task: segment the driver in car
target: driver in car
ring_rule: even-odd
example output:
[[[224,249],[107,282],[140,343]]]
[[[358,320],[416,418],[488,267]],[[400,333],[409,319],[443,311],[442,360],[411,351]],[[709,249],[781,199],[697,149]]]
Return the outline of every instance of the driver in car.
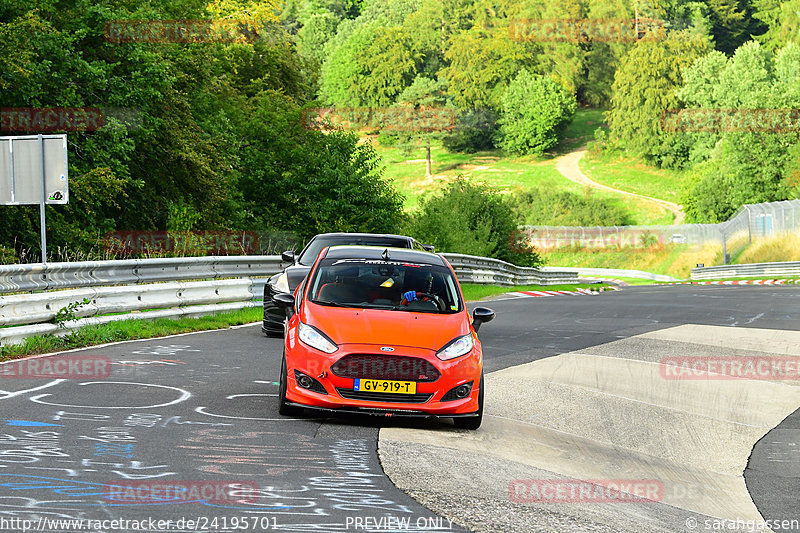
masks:
[[[400,305],[408,305],[409,302],[418,301],[427,301],[431,299],[429,295],[432,295],[434,277],[429,271],[421,275],[413,275],[412,271],[406,273],[406,279],[404,285],[406,289],[410,289],[403,293],[403,299]]]

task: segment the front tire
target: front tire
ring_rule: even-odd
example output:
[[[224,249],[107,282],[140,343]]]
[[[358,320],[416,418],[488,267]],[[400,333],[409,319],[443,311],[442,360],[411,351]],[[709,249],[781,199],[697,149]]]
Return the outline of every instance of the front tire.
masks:
[[[281,314],[276,316],[277,307],[270,299],[269,303],[265,303],[264,307],[262,327],[262,331],[267,337],[276,338],[282,338],[284,334],[284,318]]]
[[[286,358],[284,353],[282,360],[279,389],[279,414],[285,416],[298,416],[304,411],[300,408],[294,406],[288,405],[286,398],[286,394],[288,383],[288,378]]]
[[[484,406],[484,385],[483,372],[480,380],[478,401],[479,405],[477,416],[465,418],[458,417],[453,419],[454,425],[457,428],[461,429],[476,430],[481,426]]]

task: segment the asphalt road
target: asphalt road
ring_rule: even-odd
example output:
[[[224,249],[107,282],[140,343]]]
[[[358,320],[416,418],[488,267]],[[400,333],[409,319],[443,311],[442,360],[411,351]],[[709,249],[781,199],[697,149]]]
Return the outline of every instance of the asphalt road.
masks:
[[[0,530],[78,531],[78,527],[48,520],[75,519],[106,520],[82,531],[386,531],[401,524],[411,531],[460,531],[459,526],[429,511],[394,486],[384,474],[376,454],[377,430],[387,422],[370,419],[286,419],[277,414],[277,383],[282,341],[263,337],[257,325],[226,330],[127,343],[72,352],[111,362],[111,374],[67,380],[0,378]],[[506,299],[492,302],[498,318],[481,329],[487,372],[652,331],[687,323],[777,329],[800,329],[800,287],[665,286],[632,288],[596,296]],[[785,452],[779,473],[769,457],[799,433],[796,413],[757,445],[745,476],[754,501],[764,516],[800,518],[797,502],[800,456]],[[453,426],[444,423],[394,422],[451,431]],[[187,488],[183,494],[168,493],[158,484],[165,481]],[[218,488],[239,486],[238,498]],[[142,520],[146,522],[121,524],[112,520]],[[776,441],[775,431],[785,430]]]

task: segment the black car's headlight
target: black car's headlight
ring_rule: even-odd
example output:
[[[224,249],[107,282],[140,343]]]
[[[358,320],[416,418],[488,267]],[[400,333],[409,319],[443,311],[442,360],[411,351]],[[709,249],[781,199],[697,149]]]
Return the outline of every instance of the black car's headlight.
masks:
[[[290,293],[288,282],[288,278],[287,273],[283,272],[270,279],[270,282],[275,288],[278,292]]]
[[[336,344],[319,330],[300,321],[298,327],[298,336],[303,343],[313,348],[329,354],[334,352],[339,348]]]
[[[437,357],[442,360],[450,360],[467,354],[474,348],[475,342],[472,333],[455,338],[436,353]]]

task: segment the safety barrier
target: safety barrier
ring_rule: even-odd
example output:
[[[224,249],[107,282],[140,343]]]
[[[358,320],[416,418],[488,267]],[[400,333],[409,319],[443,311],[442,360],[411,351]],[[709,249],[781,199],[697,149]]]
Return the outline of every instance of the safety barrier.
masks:
[[[0,266],[0,308],[0,331],[0,346],[22,342],[28,336],[50,334],[62,335],[87,324],[100,324],[123,319],[148,319],[199,316],[259,305],[267,278],[285,268],[278,256],[225,256],[214,257],[166,258]],[[495,259],[457,254],[442,254],[449,260],[461,282],[512,285],[534,284],[547,285],[580,282],[576,273],[521,267]],[[75,308],[74,319],[55,324],[58,312],[73,303],[85,301],[90,302]]]
[[[775,277],[800,276],[800,262],[776,262],[772,263],[757,263],[694,268],[691,271],[691,279],[696,280],[748,277]]]

